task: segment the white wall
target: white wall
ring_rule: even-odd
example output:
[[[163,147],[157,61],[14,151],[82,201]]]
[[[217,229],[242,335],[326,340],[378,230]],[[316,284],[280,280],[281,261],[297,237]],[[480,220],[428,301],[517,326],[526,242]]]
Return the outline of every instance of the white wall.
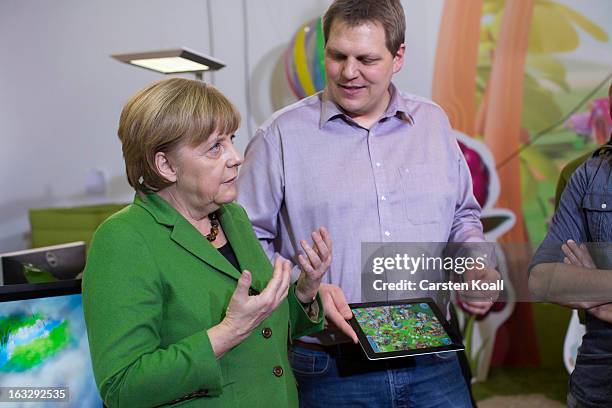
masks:
[[[27,213],[28,208],[77,205],[101,202],[129,202],[133,194],[125,180],[124,167],[116,131],[120,111],[127,98],[148,83],[161,78],[159,74],[120,63],[110,58],[110,54],[185,46],[214,56],[226,62],[228,67],[205,79],[216,84],[238,107],[244,118],[238,141],[239,149],[244,149],[251,131],[276,109],[293,100],[284,79],[280,57],[287,43],[300,25],[322,14],[331,0],[133,0],[126,1],[56,0],[3,0],[0,4],[0,226],[0,252],[26,248],[29,228]],[[429,96],[438,24],[443,1],[403,0],[408,25],[406,66],[395,79],[403,90]],[[105,194],[87,194],[85,185],[89,169],[99,169],[106,175]],[[209,16],[213,21],[212,27],[208,26]]]

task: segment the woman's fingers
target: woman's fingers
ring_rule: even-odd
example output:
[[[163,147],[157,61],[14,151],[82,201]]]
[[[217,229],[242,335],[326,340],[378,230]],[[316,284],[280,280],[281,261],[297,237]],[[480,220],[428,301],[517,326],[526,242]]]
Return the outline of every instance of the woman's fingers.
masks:
[[[319,268],[322,262],[320,257],[319,256],[313,249],[305,240],[301,240],[301,245],[310,263],[315,270]]]
[[[304,240],[299,241],[305,254],[298,254],[298,262],[300,265],[302,270],[312,279],[320,279],[327,270],[331,264],[332,254],[332,244],[330,234],[324,227],[320,227],[311,234],[313,241],[312,247]]]
[[[249,296],[248,294],[252,279],[251,273],[247,270],[244,270],[241,275],[238,281],[237,286],[234,292],[234,296],[238,296],[239,299],[245,299]]]
[[[323,272],[331,265],[332,255],[332,245],[331,238],[329,233],[324,227],[320,227],[318,230],[313,232],[312,236],[314,244],[314,249],[321,259]]]
[[[288,260],[282,263],[282,281],[278,291],[277,291],[275,304],[274,309],[287,297],[290,284],[291,280],[291,264]]]
[[[283,264],[284,260],[278,255],[274,263],[274,268],[272,277],[262,292],[257,296],[260,301],[266,304],[263,306],[274,306],[275,301],[277,292],[278,292],[283,279]]]
[[[259,295],[253,296],[249,296],[248,292],[252,282],[252,276],[249,271],[244,270],[238,282],[226,314],[226,319],[231,322],[230,324],[240,330],[244,330],[251,331],[270,315],[287,296],[291,280],[291,263],[279,257],[274,261],[274,268],[272,277],[265,288]]]
[[[300,260],[300,264],[304,264],[306,260],[309,263],[313,270],[320,274],[324,273],[331,263],[331,239],[328,232],[324,227],[320,227],[319,229],[314,231],[311,235],[313,242],[312,248],[304,239],[300,242],[305,254],[304,258]],[[309,272],[308,268],[303,269]]]
[[[332,243],[331,236],[329,232],[326,228],[322,226],[319,229],[321,236],[330,254],[332,253]]]
[[[315,272],[310,263],[304,255],[300,254],[298,256],[298,262],[300,265],[301,269],[309,275],[314,274]]]
[[[291,279],[291,263],[278,256],[275,261],[273,275],[266,287],[257,297],[259,302],[257,307],[261,308],[262,312],[267,316],[278,306],[287,295]]]
[[[315,251],[323,262],[328,258],[330,253],[330,249],[328,248],[327,244],[323,238],[321,233],[321,229],[314,231],[311,235],[314,245],[314,249]]]

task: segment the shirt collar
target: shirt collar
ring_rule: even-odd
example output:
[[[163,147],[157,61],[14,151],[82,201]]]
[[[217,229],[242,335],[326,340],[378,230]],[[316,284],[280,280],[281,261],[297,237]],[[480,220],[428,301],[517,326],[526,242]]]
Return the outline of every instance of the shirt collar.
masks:
[[[414,118],[410,113],[405,101],[400,95],[397,89],[392,82],[389,87],[391,98],[387,108],[381,119],[395,116],[413,125],[415,125]],[[321,105],[321,110],[319,128],[323,128],[327,122],[339,116],[349,118],[344,113],[329,97],[326,90],[325,90],[320,93]]]

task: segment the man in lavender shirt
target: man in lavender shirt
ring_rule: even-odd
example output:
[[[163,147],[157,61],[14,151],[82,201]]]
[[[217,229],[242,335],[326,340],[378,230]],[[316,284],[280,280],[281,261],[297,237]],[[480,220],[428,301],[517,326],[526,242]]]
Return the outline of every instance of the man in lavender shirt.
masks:
[[[299,265],[304,264],[300,248],[306,244],[297,240],[321,226],[327,227],[333,241],[333,261],[320,290],[330,328],[316,338],[305,338],[291,346],[290,360],[298,380],[301,406],[405,406],[468,407],[472,405],[455,353],[428,355],[383,362],[366,362],[356,345],[338,345],[342,333],[356,342],[356,336],[346,321],[352,314],[346,302],[361,302],[360,261],[361,242],[484,242],[479,208],[473,195],[470,174],[443,110],[431,101],[399,91],[391,82],[392,76],[401,69],[404,61],[405,16],[399,0],[336,0],[324,15],[326,89],[276,113],[259,128],[247,147],[244,164],[238,179],[238,201],[246,208],[257,235],[270,257],[277,253]],[[490,302],[464,302],[471,313],[485,313],[490,307]]]

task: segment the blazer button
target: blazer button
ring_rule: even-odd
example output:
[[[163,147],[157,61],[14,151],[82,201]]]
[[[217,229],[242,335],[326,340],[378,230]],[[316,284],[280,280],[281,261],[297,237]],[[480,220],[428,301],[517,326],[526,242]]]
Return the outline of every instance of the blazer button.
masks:
[[[276,377],[280,377],[282,376],[284,372],[282,367],[280,366],[275,366],[273,369],[273,373]]]
[[[272,329],[267,327],[262,330],[262,336],[267,339],[271,337],[272,335]]]

